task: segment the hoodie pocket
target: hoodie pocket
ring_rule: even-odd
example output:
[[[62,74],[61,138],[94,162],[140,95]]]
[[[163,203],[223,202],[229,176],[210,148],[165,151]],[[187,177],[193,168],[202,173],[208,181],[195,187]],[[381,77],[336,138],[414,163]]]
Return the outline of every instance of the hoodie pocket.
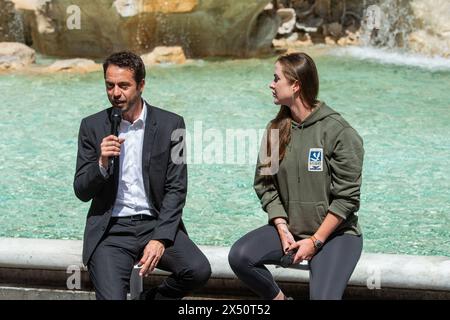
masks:
[[[308,202],[290,201],[288,210],[289,220],[289,224],[291,233],[297,236],[309,236],[315,233],[320,226],[325,218],[326,212],[326,207],[324,202]]]

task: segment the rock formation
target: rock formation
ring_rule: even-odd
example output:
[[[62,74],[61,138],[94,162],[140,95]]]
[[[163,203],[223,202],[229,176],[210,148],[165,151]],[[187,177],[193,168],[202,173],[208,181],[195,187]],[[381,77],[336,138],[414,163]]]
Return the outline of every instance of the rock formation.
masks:
[[[449,0],[269,0],[95,0],[0,0],[0,41],[21,42],[33,47],[37,52],[53,56],[102,58],[114,51],[129,49],[142,55],[150,52],[157,47],[181,47],[188,58],[215,56],[249,57],[270,51],[273,44],[277,49],[322,43],[337,45],[357,45],[390,48],[400,48],[430,55],[450,56],[450,4]],[[379,8],[381,15],[378,28],[368,28],[368,9],[371,5]]]
[[[441,55],[450,58],[450,1],[446,0],[415,0],[411,2],[411,7],[416,18],[416,25],[419,27],[413,31],[409,36],[409,47],[414,51],[430,55]]]
[[[156,47],[151,53],[145,54],[141,56],[145,65],[151,65],[165,63],[183,64],[187,61],[183,51],[181,47]]]
[[[273,6],[285,23],[284,28],[279,29],[274,46],[280,48],[289,48],[293,46],[310,45],[320,43],[345,46],[350,45],[372,46],[393,49],[399,48],[428,55],[434,55],[450,57],[450,0],[365,0],[344,0],[340,1],[322,0],[273,0]],[[295,28],[285,28],[292,25],[291,20],[286,18],[288,10],[294,10],[296,18]],[[376,18],[376,24],[369,20]],[[370,15],[371,8],[376,10]]]
[[[34,63],[35,61],[35,51],[32,49],[21,43],[9,42],[0,42],[0,71],[9,71],[22,69]]]
[[[49,55],[72,57],[103,57],[114,51],[129,49],[141,54],[149,52],[157,46],[181,46],[188,57],[217,56],[250,56],[270,50],[271,43],[278,27],[278,21],[275,15],[263,10],[269,0],[232,0],[228,1],[212,0],[48,0],[0,0],[4,3],[14,3],[15,9],[23,17],[24,23],[30,30],[32,45],[38,52]]]
[[[102,70],[102,65],[95,63],[95,61],[87,59],[76,58],[74,59],[70,59],[58,60],[46,68],[43,69],[43,72],[52,72],[50,73],[59,72],[63,72],[82,73],[93,72],[97,71]]]

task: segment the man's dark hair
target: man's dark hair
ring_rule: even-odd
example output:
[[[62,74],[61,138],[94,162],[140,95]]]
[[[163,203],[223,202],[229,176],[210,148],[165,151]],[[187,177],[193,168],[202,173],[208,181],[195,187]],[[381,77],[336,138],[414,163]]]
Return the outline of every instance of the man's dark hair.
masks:
[[[138,85],[145,77],[146,73],[144,64],[141,58],[137,55],[129,51],[121,51],[123,52],[118,52],[111,55],[104,61],[103,66],[104,74],[104,78],[106,78],[106,71],[109,65],[113,65],[117,66],[121,68],[127,68],[133,71],[135,80]]]

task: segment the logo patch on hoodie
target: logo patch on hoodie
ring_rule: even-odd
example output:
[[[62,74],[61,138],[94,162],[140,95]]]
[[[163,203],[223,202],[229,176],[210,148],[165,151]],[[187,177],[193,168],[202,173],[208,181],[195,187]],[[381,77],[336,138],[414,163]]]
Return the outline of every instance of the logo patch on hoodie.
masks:
[[[308,158],[308,171],[318,172],[323,171],[323,148],[310,148]]]

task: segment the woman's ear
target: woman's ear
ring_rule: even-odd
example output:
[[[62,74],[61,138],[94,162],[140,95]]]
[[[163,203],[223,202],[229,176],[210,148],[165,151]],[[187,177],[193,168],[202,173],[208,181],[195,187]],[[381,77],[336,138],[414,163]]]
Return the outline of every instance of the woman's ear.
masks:
[[[297,93],[301,92],[300,91],[300,85],[299,81],[296,80],[292,85],[292,89],[294,94]]]

